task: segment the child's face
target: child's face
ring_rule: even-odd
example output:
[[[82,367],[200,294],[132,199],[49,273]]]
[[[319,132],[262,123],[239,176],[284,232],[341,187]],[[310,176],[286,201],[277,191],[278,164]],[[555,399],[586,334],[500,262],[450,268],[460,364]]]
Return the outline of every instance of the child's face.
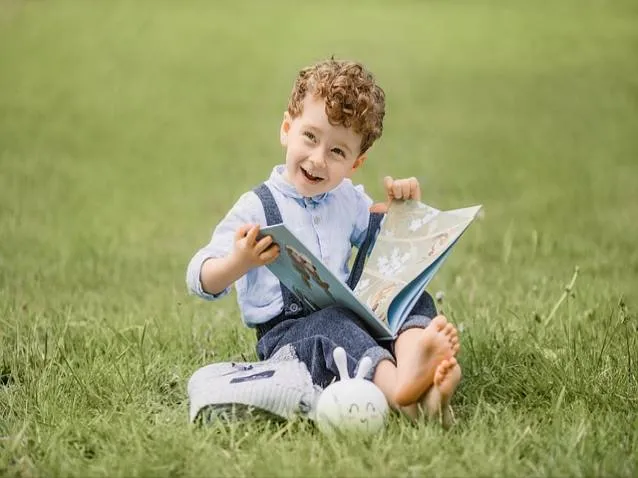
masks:
[[[294,119],[286,111],[281,128],[281,143],[286,149],[286,165],[284,177],[303,196],[310,197],[330,191],[339,185],[345,177],[349,177],[365,161],[365,156],[359,154],[362,137],[351,129],[330,124],[325,111],[325,103],[323,98],[318,98],[307,94],[303,104],[303,113]]]

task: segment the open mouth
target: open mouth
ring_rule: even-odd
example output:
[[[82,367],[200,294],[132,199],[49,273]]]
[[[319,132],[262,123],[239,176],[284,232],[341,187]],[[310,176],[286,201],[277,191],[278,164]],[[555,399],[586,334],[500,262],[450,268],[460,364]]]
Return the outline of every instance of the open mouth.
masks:
[[[313,183],[317,183],[323,180],[323,178],[318,176],[315,176],[311,174],[305,169],[301,166],[300,168],[303,174],[307,180]]]

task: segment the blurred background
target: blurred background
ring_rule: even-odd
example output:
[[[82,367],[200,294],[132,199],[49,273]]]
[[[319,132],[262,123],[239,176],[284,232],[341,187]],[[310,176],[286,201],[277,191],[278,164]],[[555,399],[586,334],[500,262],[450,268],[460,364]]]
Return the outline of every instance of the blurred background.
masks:
[[[635,0],[431,0],[290,2],[286,1],[0,0],[0,471],[31,477],[37,468],[64,476],[91,471],[106,476],[203,474],[211,461],[220,464],[220,474],[260,474],[287,466],[293,477],[322,470],[358,477],[371,468],[387,475],[416,473],[414,456],[452,474],[512,475],[539,474],[630,475],[624,467],[635,454],[635,350],[638,289],[638,6]],[[261,433],[255,445],[236,452],[235,435],[210,435],[208,443],[186,427],[185,381],[196,368],[216,360],[254,359],[255,336],[242,325],[232,297],[212,305],[187,295],[184,279],[187,262],[240,195],[265,179],[274,165],[284,160],[277,133],[295,76],[301,67],[331,56],[362,61],[374,72],[388,99],[384,133],[355,177],[375,199],[382,200],[382,177],[419,177],[425,202],[442,210],[483,203],[485,216],[471,226],[431,285],[430,292],[446,292],[440,307],[462,330],[464,382],[455,400],[466,427],[446,438],[421,430],[405,457],[364,446],[342,460],[315,450],[315,441]],[[551,316],[577,265],[581,269],[573,290]],[[444,454],[451,449],[468,452],[452,464]],[[283,444],[277,453],[270,453],[271,439]],[[528,448],[524,458],[512,443]]]
[[[38,1],[1,0],[0,21],[0,244],[3,290],[30,295],[25,289],[58,288],[65,292],[109,289],[134,296],[148,288],[182,287],[182,270],[194,250],[208,240],[212,228],[242,192],[262,181],[283,157],[276,135],[295,74],[303,66],[332,55],[363,61],[375,74],[388,95],[385,131],[358,178],[372,195],[380,199],[382,176],[417,176],[422,182],[425,201],[441,209],[484,203],[486,220],[459,249],[457,265],[466,260],[480,261],[489,276],[507,276],[504,284],[536,271],[535,280],[549,272],[568,277],[576,264],[605,279],[597,286],[630,293],[637,270],[637,119],[636,4],[630,1],[433,1],[292,3],[288,2],[228,2]],[[490,277],[491,288],[500,285],[496,277]]]

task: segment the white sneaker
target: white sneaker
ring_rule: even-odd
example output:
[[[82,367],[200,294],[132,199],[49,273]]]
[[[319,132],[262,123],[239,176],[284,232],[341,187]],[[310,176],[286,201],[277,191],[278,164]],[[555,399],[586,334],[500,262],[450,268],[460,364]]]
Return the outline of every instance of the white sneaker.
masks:
[[[228,362],[211,364],[197,370],[189,379],[188,386],[190,409],[189,413],[191,422],[200,420],[205,423],[222,418],[232,419],[256,412],[265,412],[281,419],[288,419],[298,416],[314,419],[315,406],[322,388],[313,385],[311,377],[304,363],[282,351],[269,360],[260,362]]]

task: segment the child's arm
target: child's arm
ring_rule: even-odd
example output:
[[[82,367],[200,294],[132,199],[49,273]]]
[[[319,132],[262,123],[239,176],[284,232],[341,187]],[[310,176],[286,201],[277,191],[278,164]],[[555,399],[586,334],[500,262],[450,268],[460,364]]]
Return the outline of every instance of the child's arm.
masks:
[[[266,220],[261,203],[258,197],[252,191],[246,193],[241,196],[226,215],[215,227],[210,240],[208,244],[198,250],[190,260],[186,272],[186,285],[190,293],[206,300],[217,300],[230,292],[230,285],[247,273],[249,268],[241,258],[246,256],[236,252],[237,247],[242,248],[247,241],[247,233],[253,225],[258,224],[262,226],[266,224]],[[258,229],[251,234],[252,239],[257,236]]]
[[[251,224],[245,224],[237,229],[235,236],[234,249],[228,256],[219,258],[209,258],[203,263],[200,274],[200,279],[204,292],[214,295],[221,293],[233,283],[253,268],[269,264],[279,256],[279,247],[273,243],[271,235],[264,237],[257,241],[257,237],[260,229],[259,225]]]

